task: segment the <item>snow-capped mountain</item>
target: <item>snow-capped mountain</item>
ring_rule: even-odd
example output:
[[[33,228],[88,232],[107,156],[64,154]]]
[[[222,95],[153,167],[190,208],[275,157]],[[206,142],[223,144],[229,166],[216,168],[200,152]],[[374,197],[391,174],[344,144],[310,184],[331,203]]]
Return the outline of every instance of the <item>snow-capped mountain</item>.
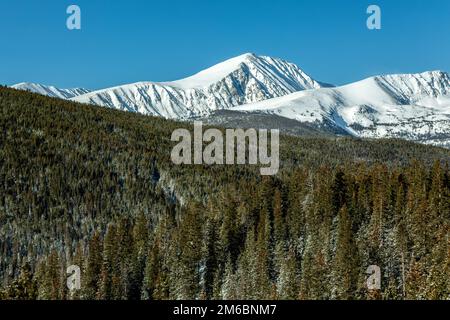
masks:
[[[306,123],[313,123],[319,126],[334,126],[345,131],[354,136],[369,138],[399,138],[439,145],[450,146],[450,77],[448,73],[437,71],[418,74],[410,74],[379,76],[370,78],[344,86],[333,88],[323,88],[304,91],[265,101],[233,108],[234,111],[257,112],[263,112],[276,115]]]
[[[304,73],[298,66],[280,59],[249,54],[244,54],[221,63],[185,79],[171,82],[142,82],[110,88],[93,92],[73,98],[74,101],[99,105],[107,107],[176,119],[184,119],[196,116],[204,116],[215,110],[228,109],[235,106],[262,101],[307,89],[316,89],[325,86]]]
[[[69,99],[81,95],[85,94],[90,92],[90,90],[82,88],[64,89],[60,89],[53,86],[47,86],[39,84],[31,83],[21,83],[11,86],[11,87],[15,89],[29,91],[35,93],[52,97],[64,99]]]

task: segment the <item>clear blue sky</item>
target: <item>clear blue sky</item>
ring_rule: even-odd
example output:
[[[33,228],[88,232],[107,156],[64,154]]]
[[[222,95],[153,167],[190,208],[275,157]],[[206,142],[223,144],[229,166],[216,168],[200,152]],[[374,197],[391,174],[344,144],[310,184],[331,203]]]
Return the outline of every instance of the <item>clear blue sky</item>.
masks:
[[[22,0],[18,1],[1,1],[0,9],[0,83],[9,85],[25,81],[68,87],[80,86],[95,89],[143,80],[162,81],[182,78],[228,58],[247,52],[284,58],[297,64],[317,80],[338,84],[347,83],[376,74],[425,71],[439,69],[450,72],[450,1],[446,0],[277,0],[273,1],[249,0],[173,0],[169,1],[135,0],[122,1],[80,0]],[[369,31],[366,27],[366,10],[369,4],[378,4],[382,10],[382,31]],[[82,31],[69,31],[66,27],[66,8],[71,4],[78,4],[82,11]]]

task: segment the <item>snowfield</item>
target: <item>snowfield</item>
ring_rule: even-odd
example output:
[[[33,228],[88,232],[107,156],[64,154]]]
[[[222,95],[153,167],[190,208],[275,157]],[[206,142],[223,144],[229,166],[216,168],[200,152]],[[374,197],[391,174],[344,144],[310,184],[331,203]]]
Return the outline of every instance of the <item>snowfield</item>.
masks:
[[[245,54],[221,63],[185,79],[171,82],[141,82],[93,92],[72,99],[83,103],[90,103],[129,111],[175,119],[186,119],[191,117],[208,115],[211,111],[231,108],[239,105],[261,101],[281,96],[302,90],[320,88],[322,85],[307,75],[297,66],[284,60],[267,57],[259,57],[253,54]]]
[[[264,112],[308,123],[321,123],[327,121],[355,136],[369,138],[400,138],[434,144],[444,145],[450,142],[450,77],[446,72],[434,71],[417,74],[378,76],[340,87],[309,90],[262,102],[236,107],[232,110],[250,112]]]

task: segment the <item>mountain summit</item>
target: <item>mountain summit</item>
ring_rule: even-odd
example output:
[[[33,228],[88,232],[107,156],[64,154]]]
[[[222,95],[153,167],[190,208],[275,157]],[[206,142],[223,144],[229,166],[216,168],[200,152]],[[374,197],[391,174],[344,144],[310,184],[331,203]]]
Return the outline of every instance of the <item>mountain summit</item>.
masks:
[[[304,72],[296,65],[281,59],[247,53],[225,61],[184,79],[168,82],[139,82],[91,92],[85,89],[64,89],[28,83],[19,84],[12,87],[55,97],[127,111],[180,120],[199,118],[214,120],[218,114],[232,112],[226,115],[228,121],[244,124],[242,119],[260,119],[263,114],[265,123],[270,123],[271,119],[289,118],[289,126],[293,126],[293,121],[310,129],[367,138],[399,138],[450,147],[450,78],[448,73],[441,71],[433,71],[415,74],[398,74],[377,76],[339,87],[334,87],[318,82]],[[252,127],[259,124],[252,122],[245,126]],[[222,121],[220,115],[217,121]]]
[[[92,92],[72,99],[79,102],[95,104],[113,108],[169,118],[184,119],[197,116],[207,116],[211,111],[231,108],[235,106],[262,101],[307,89],[317,89],[323,86],[305,73],[296,65],[280,59],[256,55],[249,53],[225,61],[185,79],[169,82],[140,82]]]

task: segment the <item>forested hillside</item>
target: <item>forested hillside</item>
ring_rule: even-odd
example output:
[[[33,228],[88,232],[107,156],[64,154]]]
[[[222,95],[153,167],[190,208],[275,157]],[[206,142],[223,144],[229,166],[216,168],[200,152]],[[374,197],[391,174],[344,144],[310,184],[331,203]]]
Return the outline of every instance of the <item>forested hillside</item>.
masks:
[[[262,177],[255,166],[175,166],[170,160],[172,131],[187,124],[65,101],[0,87],[0,299],[450,299],[450,151],[397,140],[360,140],[349,138],[281,137],[281,168],[278,176]],[[72,264],[81,266],[81,290],[71,294],[66,287],[66,267]],[[382,273],[382,291],[367,291],[365,270],[371,265],[379,265]]]

